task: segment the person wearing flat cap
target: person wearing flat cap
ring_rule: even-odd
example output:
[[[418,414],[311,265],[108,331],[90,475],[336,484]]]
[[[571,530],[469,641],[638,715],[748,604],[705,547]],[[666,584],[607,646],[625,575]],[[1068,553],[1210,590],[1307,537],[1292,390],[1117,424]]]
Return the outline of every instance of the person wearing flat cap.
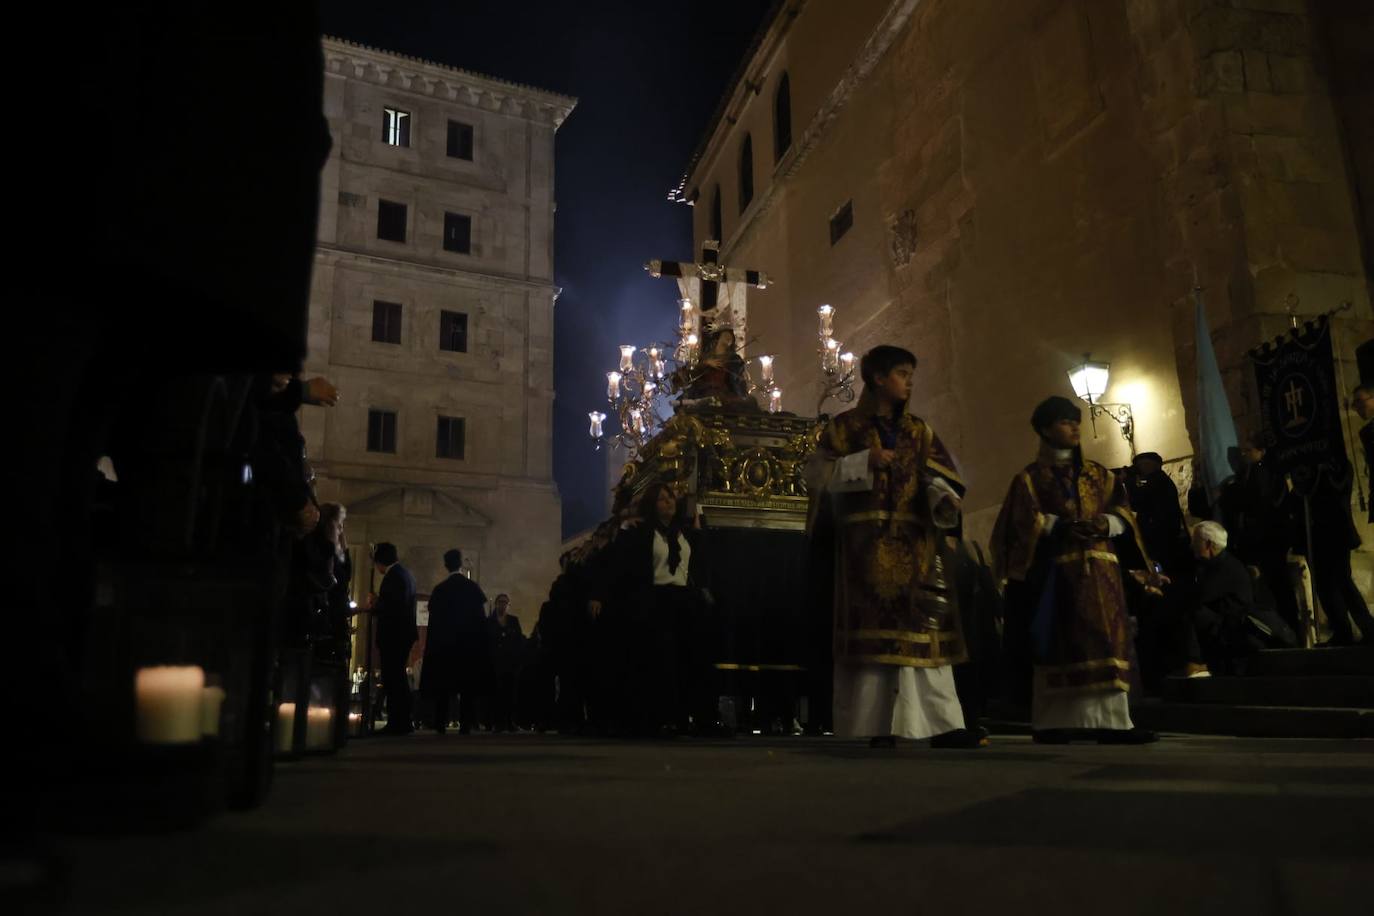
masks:
[[[1153,733],[1133,726],[1128,705],[1131,659],[1129,619],[1118,558],[1111,539],[1131,531],[1148,566],[1148,558],[1118,476],[1097,462],[1083,460],[1080,444],[1081,411],[1073,401],[1057,396],[1046,399],[1034,411],[1030,424],[1041,439],[1037,459],[1013,478],[991,536],[996,575],[1007,583],[1006,608],[1009,626],[1015,618],[1029,631],[1033,664],[1032,723],[1034,740],[1043,743],[1067,743],[1073,740],[1095,740],[1100,743],[1135,744],[1157,740]]]

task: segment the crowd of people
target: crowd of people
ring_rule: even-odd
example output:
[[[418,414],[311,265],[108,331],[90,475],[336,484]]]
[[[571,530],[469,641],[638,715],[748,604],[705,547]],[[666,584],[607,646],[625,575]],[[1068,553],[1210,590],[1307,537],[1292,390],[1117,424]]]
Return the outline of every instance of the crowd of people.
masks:
[[[1160,455],[1148,451],[1115,472],[1082,457],[1077,404],[1057,396],[1040,403],[1030,423],[1040,442],[1036,460],[1013,480],[993,534],[990,579],[1001,586],[993,600],[962,609],[954,574],[973,562],[960,537],[963,486],[953,459],[930,428],[907,410],[916,357],[900,347],[876,347],[862,362],[866,390],[857,408],[828,421],[810,467],[812,557],[833,556],[818,607],[829,624],[832,709],[826,728],[890,743],[898,737],[929,738],[938,746],[978,747],[987,736],[970,722],[990,695],[1025,703],[1041,740],[1070,740],[1081,733],[1117,743],[1152,740],[1129,720],[1128,690],[1156,690],[1164,677],[1241,673],[1256,650],[1303,645],[1306,625],[1289,557],[1306,556],[1331,634],[1325,645],[1374,644],[1374,620],[1351,575],[1350,552],[1359,543],[1350,509],[1352,466],[1324,475],[1305,504],[1253,440],[1232,453],[1233,473],[1213,502],[1188,493],[1188,513]],[[623,490],[613,516],[560,562],[562,569],[527,636],[504,593],[491,601],[463,571],[460,550],[444,554],[448,577],[432,588],[423,654],[415,660],[417,585],[392,543],[379,543],[371,551],[381,585],[363,604],[373,615],[388,734],[451,728],[638,736],[724,735],[713,663],[728,655],[729,622],[712,589],[709,544],[691,500],[665,482]],[[352,615],[344,506],[314,503],[307,467],[283,619],[283,645],[311,644],[320,658],[347,659]],[[323,380],[287,381],[281,394],[294,402],[331,403],[338,393]],[[955,666],[971,660],[984,669],[975,703],[955,681]],[[1353,403],[1367,422],[1361,441],[1374,441],[1374,388],[1361,386]]]

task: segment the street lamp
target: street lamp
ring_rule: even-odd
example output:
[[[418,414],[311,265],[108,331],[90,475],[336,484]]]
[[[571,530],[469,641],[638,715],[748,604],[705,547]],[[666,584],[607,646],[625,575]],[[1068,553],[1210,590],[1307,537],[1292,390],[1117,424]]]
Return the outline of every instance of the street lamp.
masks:
[[[1089,417],[1096,437],[1096,417],[1105,415],[1117,422],[1134,458],[1136,453],[1134,438],[1134,423],[1131,405],[1126,403],[1100,403],[1099,400],[1107,390],[1110,374],[1110,363],[1102,361],[1092,361],[1090,353],[1084,353],[1084,362],[1068,371],[1070,383],[1076,395],[1089,405]]]

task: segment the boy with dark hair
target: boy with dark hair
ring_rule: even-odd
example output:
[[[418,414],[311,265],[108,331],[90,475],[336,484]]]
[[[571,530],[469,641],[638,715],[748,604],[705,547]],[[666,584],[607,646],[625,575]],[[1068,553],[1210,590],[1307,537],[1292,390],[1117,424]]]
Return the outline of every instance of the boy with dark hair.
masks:
[[[1096,739],[1098,743],[1135,744],[1156,741],[1154,733],[1132,726],[1127,698],[1130,678],[1131,634],[1118,557],[1110,539],[1136,528],[1117,476],[1102,465],[1083,459],[1080,444],[1081,409],[1070,400],[1058,396],[1045,399],[1034,411],[1030,424],[1040,438],[1039,455],[1012,482],[993,531],[992,544],[998,578],[1006,581],[1007,625],[1029,630],[1033,662],[1032,725],[1036,742],[1065,743],[1077,739]]]
[[[985,730],[967,730],[954,684],[953,665],[967,658],[947,574],[950,562],[944,543],[946,533],[958,529],[963,485],[948,453],[929,426],[907,410],[917,358],[906,349],[883,344],[866,353],[860,367],[865,386],[858,405],[827,423],[806,476],[813,498],[809,530],[819,549],[832,549],[837,560],[833,595],[834,727],[838,735],[870,737],[871,747],[893,747],[897,738],[930,739],[933,747],[977,747],[987,742]]]

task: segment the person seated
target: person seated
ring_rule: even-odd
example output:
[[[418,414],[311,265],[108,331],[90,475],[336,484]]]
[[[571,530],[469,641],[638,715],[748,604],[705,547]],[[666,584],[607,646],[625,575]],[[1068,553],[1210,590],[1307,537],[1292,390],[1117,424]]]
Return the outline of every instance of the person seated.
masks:
[[[686,504],[667,483],[655,483],[642,495],[639,517],[626,523],[617,536],[593,586],[588,613],[600,618],[604,602],[613,602],[624,665],[620,694],[627,707],[627,728],[631,735],[667,737],[680,732],[714,733],[716,725],[715,705],[707,676],[712,648],[713,614],[707,586],[708,566],[705,543],[686,511]]]
[[[1192,546],[1197,565],[1193,596],[1193,616],[1199,640],[1210,669],[1217,673],[1236,673],[1246,657],[1265,648],[1289,646],[1296,644],[1295,635],[1273,608],[1272,599],[1264,599],[1268,592],[1260,592],[1261,600],[1257,600],[1256,583],[1242,561],[1227,549],[1228,536],[1224,527],[1217,522],[1200,522],[1192,532]]]

